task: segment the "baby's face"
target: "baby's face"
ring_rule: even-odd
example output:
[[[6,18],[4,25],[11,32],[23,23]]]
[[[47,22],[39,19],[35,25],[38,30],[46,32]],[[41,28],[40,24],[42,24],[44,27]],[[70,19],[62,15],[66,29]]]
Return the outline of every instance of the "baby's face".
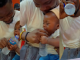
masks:
[[[20,36],[20,26],[20,22],[18,22],[15,26],[14,33],[14,37],[16,35]],[[20,37],[19,38],[18,40],[20,40]]]
[[[56,29],[57,31],[57,26],[58,24],[56,22],[56,17],[55,17],[50,14],[48,15],[46,15],[44,16],[43,27],[48,33],[48,35],[50,35],[55,32]]]

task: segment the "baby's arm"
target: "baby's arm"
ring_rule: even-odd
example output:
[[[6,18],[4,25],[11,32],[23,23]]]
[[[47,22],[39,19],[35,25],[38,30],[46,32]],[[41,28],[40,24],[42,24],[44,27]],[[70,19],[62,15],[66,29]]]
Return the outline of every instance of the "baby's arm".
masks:
[[[59,55],[59,37],[52,39],[54,38],[45,37],[47,36],[42,36],[40,42],[43,44],[48,44],[54,46],[56,48],[54,48]]]
[[[14,51],[17,52],[20,56],[20,48],[19,47]]]
[[[59,37],[55,38],[55,39],[44,36],[42,36],[40,42],[43,44],[47,44],[57,47],[59,47]]]
[[[11,45],[9,50],[13,50],[19,54],[20,54],[20,48],[16,45]]]

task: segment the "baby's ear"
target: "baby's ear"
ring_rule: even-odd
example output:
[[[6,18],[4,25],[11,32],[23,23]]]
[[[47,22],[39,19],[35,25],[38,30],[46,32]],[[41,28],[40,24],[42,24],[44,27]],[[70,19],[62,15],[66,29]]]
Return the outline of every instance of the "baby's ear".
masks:
[[[59,28],[59,24],[58,23],[56,27],[57,27],[58,30]]]

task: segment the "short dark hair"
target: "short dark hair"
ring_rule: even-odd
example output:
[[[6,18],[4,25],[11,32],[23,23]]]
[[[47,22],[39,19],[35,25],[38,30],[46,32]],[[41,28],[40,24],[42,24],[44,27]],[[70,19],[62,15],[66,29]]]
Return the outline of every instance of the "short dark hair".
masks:
[[[16,3],[14,6],[14,9],[20,9],[20,4]]]
[[[12,0],[0,0],[0,7],[2,7],[8,3],[12,3]]]

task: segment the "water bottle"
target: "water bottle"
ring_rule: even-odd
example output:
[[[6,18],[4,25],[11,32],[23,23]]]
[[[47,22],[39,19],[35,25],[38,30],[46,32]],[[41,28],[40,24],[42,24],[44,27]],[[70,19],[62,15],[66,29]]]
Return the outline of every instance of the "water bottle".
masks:
[[[10,51],[10,49],[9,51],[7,47],[6,47],[2,49],[2,53],[5,55],[8,55]]]
[[[47,48],[47,44],[44,44],[40,43],[39,46],[39,55],[42,56],[47,56],[48,55]]]
[[[16,34],[15,38],[12,38],[9,40],[10,44],[14,45],[17,44],[18,44],[18,42],[19,36],[17,35]]]
[[[12,38],[9,40],[10,44],[14,45],[18,43],[19,36],[17,34],[16,36]],[[9,51],[7,47],[6,47],[2,49],[2,53],[6,55],[8,55],[10,51],[10,49]]]
[[[64,3],[64,10],[67,15],[73,15],[75,12],[75,8],[76,10],[75,5],[74,5],[70,3],[69,3],[65,5]]]

